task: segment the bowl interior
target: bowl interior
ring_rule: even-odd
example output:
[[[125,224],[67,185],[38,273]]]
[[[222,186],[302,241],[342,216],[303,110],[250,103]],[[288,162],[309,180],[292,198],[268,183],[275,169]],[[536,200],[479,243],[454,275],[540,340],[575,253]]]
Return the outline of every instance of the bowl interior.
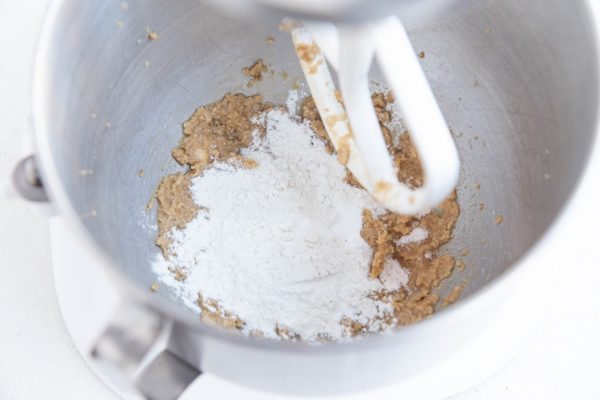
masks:
[[[288,90],[303,79],[288,34],[278,31],[276,21],[245,21],[229,18],[194,0],[128,0],[126,9],[120,0],[88,2],[62,0],[60,12],[50,33],[48,57],[37,61],[45,65],[40,79],[46,88],[45,133],[50,136],[50,149],[62,186],[79,217],[100,246],[113,257],[114,265],[146,289],[155,279],[149,263],[155,254],[155,215],[144,210],[161,177],[181,169],[169,156],[179,139],[182,124],[198,106],[220,99],[225,92],[262,93],[267,100],[282,103]],[[564,2],[559,0],[501,1],[460,0],[441,14],[409,30],[416,51],[425,52],[422,64],[457,142],[462,162],[459,196],[462,212],[453,239],[444,249],[466,263],[464,272],[457,273],[438,289],[443,295],[458,282],[467,281],[462,300],[480,289],[508,268],[538,240],[563,207],[583,170],[594,134],[597,93],[596,49],[587,8],[583,1]],[[253,63],[260,57],[276,72],[248,90],[240,69]],[[159,40],[147,41],[147,28],[158,32]],[[497,215],[503,216],[503,224],[495,225]],[[160,295],[170,297],[170,293],[161,290]],[[276,40],[267,45],[267,36]],[[279,71],[288,72],[285,80]]]

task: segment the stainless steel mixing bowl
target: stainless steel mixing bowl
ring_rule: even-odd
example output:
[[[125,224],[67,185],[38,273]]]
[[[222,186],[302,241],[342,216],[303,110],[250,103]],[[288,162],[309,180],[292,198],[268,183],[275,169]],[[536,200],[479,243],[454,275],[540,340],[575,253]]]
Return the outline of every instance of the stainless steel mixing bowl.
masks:
[[[34,78],[34,118],[42,178],[54,202],[81,231],[80,247],[93,243],[99,257],[108,258],[115,281],[127,298],[164,320],[175,321],[168,350],[193,367],[210,371],[243,384],[290,393],[336,393],[368,388],[410,376],[444,359],[473,336],[509,292],[517,270],[537,262],[527,251],[538,243],[568,201],[584,169],[595,134],[598,105],[598,50],[587,2],[580,0],[464,0],[453,3],[446,12],[421,24],[408,27],[416,50],[424,52],[423,66],[455,136],[463,163],[459,194],[462,211],[453,241],[445,248],[467,266],[439,289],[442,295],[463,279],[468,283],[459,302],[430,319],[386,337],[367,338],[359,343],[317,346],[259,341],[204,326],[197,317],[175,303],[166,290],[151,295],[147,289],[154,280],[149,263],[155,253],[153,216],[144,210],[161,176],[182,169],[169,156],[181,134],[181,124],[197,106],[217,100],[226,92],[262,93],[270,101],[281,102],[301,73],[288,35],[277,30],[276,23],[234,20],[195,0],[128,0],[126,8],[120,0],[94,1],[57,0],[52,4],[40,42]],[[288,72],[287,81],[277,74],[248,90],[240,70],[260,57],[274,70]],[[159,40],[147,41],[147,27],[159,33]],[[500,226],[493,222],[498,214],[505,219]],[[267,45],[267,36],[276,40]]]

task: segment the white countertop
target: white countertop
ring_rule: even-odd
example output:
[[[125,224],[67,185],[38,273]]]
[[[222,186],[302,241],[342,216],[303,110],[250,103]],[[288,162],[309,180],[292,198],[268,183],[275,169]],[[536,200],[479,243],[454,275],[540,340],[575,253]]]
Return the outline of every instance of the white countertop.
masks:
[[[88,368],[75,349],[67,333],[58,308],[52,275],[47,221],[31,206],[17,199],[8,199],[0,193],[0,266],[2,273],[0,286],[0,399],[117,399],[115,395],[106,388]],[[597,363],[600,358],[600,261],[596,252],[598,236],[594,229],[600,225],[600,213],[596,210],[600,200],[600,187],[590,184],[583,186],[575,200],[570,219],[564,226],[564,247],[551,250],[564,269],[544,317],[534,335],[509,365],[485,381],[453,399],[600,399],[600,382]],[[0,111],[2,126],[0,137],[0,185],[6,185],[12,168],[21,155],[22,143],[21,138],[30,102],[30,71],[37,35],[47,0],[0,1]],[[588,174],[600,178],[600,151],[597,151]]]

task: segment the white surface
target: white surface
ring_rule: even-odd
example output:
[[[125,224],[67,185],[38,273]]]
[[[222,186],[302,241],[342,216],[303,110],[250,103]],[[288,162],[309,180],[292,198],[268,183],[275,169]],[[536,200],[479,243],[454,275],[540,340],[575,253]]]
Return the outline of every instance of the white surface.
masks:
[[[1,199],[0,210],[0,266],[2,273],[0,284],[0,399],[116,399],[115,395],[105,388],[82,361],[66,332],[59,312],[50,268],[47,223],[28,205],[18,201]],[[588,184],[581,190],[572,210],[571,218],[563,224],[564,246],[550,249],[549,257],[565,271],[536,334],[514,360],[498,373],[475,388],[455,397],[455,399],[562,399],[566,398],[587,399],[600,398],[597,362],[600,358],[600,297],[597,290],[600,280],[600,268],[593,231],[600,223],[600,214],[594,214],[600,201],[600,190],[596,185]],[[29,105],[30,79],[30,65],[38,28],[44,9],[40,0],[24,0],[17,2],[0,2],[0,89],[0,113],[3,126],[0,136],[0,182],[4,182],[21,151],[21,134]],[[587,183],[600,175],[600,154],[596,154]]]

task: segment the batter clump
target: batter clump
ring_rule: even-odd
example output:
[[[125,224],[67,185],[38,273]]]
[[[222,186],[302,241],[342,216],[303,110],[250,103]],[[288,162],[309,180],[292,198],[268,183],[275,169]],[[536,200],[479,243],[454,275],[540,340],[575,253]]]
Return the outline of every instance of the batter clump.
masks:
[[[168,234],[173,228],[182,229],[195,217],[199,208],[194,202],[189,188],[191,178],[200,174],[204,168],[217,161],[228,161],[236,163],[241,167],[250,168],[254,166],[253,160],[247,159],[240,155],[240,150],[249,146],[252,140],[253,131],[257,130],[264,135],[264,127],[253,121],[254,117],[273,108],[272,104],[262,101],[261,95],[247,96],[240,94],[226,94],[221,100],[198,108],[188,120],[183,123],[183,136],[178,145],[172,152],[173,158],[182,165],[190,167],[187,173],[168,176],[161,181],[156,191],[158,232],[156,243],[161,249],[164,255],[167,256],[169,243]]]
[[[189,166],[188,172],[167,176],[159,183],[155,196],[158,205],[157,218],[158,232],[156,243],[165,257],[169,257],[169,247],[171,243],[169,235],[173,229],[181,230],[196,216],[200,208],[194,201],[190,190],[191,178],[200,175],[205,168],[217,161],[226,161],[234,163],[239,167],[248,168],[254,167],[254,161],[240,156],[240,150],[249,146],[256,131],[264,135],[264,127],[255,121],[255,117],[273,108],[273,104],[263,101],[261,95],[247,96],[240,94],[226,94],[221,100],[198,108],[187,121],[183,123],[183,136],[178,145],[172,152],[172,156],[179,164]],[[208,324],[231,328],[240,328],[244,323],[229,312],[221,309],[216,301],[204,298],[199,294],[197,302],[202,312],[202,320]],[[186,266],[171,268],[174,279],[183,282],[187,277]]]
[[[192,195],[189,189],[190,183],[190,173],[184,174],[176,174],[165,177],[160,183],[156,191],[156,199],[158,203],[157,219],[158,223],[158,234],[156,243],[160,248],[165,256],[168,256],[168,249],[170,242],[168,235],[173,228],[178,229],[183,229],[187,223],[194,218],[199,208],[193,200]]]
[[[340,323],[353,336],[373,331],[368,325],[386,326],[405,325],[418,321],[432,314],[440,300],[434,289],[452,273],[455,263],[453,256],[439,254],[440,247],[451,239],[454,226],[460,212],[455,193],[425,215],[413,217],[404,216],[387,211],[376,213],[364,208],[360,236],[372,249],[370,268],[364,279],[384,281],[384,275],[403,267],[405,282],[402,286],[371,293],[372,297],[392,305],[391,311],[376,321],[360,321],[345,317]],[[259,115],[274,109],[273,105],[264,101],[260,95],[227,94],[220,100],[197,109],[183,125],[183,136],[172,154],[176,161],[189,167],[187,172],[167,176],[160,182],[155,195],[158,206],[158,234],[156,243],[168,259],[172,230],[181,230],[199,214],[210,216],[210,211],[195,204],[190,188],[191,178],[201,175],[214,162],[228,163],[238,168],[252,168],[256,166],[255,161],[242,155],[242,150],[250,147],[257,132],[259,136],[265,134],[265,127],[260,122]],[[375,93],[372,100],[390,153],[398,170],[399,179],[412,187],[422,186],[423,175],[417,154],[407,134],[394,131],[389,104],[394,100],[390,93]],[[232,310],[224,310],[216,300],[199,296],[197,302],[204,322],[223,327],[241,330],[245,324]],[[309,96],[302,105],[300,116],[324,143],[328,152],[335,153],[313,101]],[[290,328],[278,325],[276,332],[279,337],[290,340],[302,339]],[[361,186],[348,171],[345,180],[357,188]],[[179,279],[185,279],[185,265],[179,272]],[[262,332],[252,332],[258,336],[262,336]]]
[[[252,88],[256,82],[260,82],[263,78],[263,74],[267,72],[269,67],[264,63],[262,59],[258,59],[252,66],[248,67],[244,67],[242,70],[242,74],[250,78],[247,84],[247,88]]]
[[[191,175],[198,176],[206,166],[216,161],[226,161],[238,162],[244,167],[253,167],[252,160],[244,159],[240,154],[240,150],[249,146],[253,138],[253,133],[256,128],[264,134],[264,127],[252,119],[258,115],[273,108],[273,104],[263,101],[261,95],[247,96],[240,94],[226,94],[221,100],[199,108],[194,113],[183,125],[183,136],[179,144],[172,152],[172,156],[178,163],[189,166]]]

